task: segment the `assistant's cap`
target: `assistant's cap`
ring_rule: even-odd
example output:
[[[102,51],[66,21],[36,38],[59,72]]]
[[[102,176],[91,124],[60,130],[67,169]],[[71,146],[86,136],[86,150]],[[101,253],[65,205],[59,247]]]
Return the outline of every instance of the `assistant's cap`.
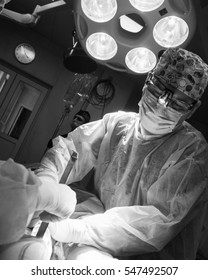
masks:
[[[191,52],[181,48],[169,48],[162,54],[158,63],[151,73],[165,83],[170,85],[175,88],[179,90],[190,97],[196,100],[200,99],[208,83],[208,65],[197,55]]]

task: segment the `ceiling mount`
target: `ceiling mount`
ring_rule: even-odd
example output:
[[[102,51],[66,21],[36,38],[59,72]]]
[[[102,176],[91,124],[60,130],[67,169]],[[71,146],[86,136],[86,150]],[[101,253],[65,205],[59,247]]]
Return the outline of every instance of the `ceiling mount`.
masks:
[[[65,67],[70,71],[76,73],[83,74],[90,73],[94,72],[97,68],[97,63],[88,56],[83,49],[79,43],[77,37],[76,39],[76,35],[75,31],[73,31],[72,38],[73,44],[72,48],[69,48],[64,52],[63,57],[63,62]]]

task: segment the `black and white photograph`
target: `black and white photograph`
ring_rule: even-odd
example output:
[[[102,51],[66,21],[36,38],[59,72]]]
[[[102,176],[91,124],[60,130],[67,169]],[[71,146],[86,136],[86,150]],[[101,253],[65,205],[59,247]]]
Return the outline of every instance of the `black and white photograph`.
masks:
[[[208,260],[208,47],[208,0],[0,0],[0,263],[3,279],[39,279],[52,276],[56,279],[106,279],[153,279],[166,278],[179,279],[192,276],[206,279],[206,270],[200,275]]]

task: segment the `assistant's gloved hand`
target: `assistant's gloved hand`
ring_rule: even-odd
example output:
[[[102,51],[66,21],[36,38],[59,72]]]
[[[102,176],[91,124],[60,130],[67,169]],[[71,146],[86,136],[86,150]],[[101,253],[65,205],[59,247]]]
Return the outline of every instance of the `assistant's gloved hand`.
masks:
[[[52,252],[52,242],[50,237],[50,233],[46,231],[44,238],[38,238],[31,236],[25,236],[18,241],[8,244],[1,246],[0,247],[0,260],[49,260],[51,256]]]
[[[48,221],[55,221],[69,217],[75,209],[76,201],[76,197],[75,192],[65,185],[51,182],[47,178],[43,177],[40,178],[31,171],[27,169],[22,165],[15,162],[11,159],[6,160],[8,161],[0,161],[0,244],[7,244],[19,240],[24,234],[26,228],[29,224],[35,212],[38,213],[44,212],[41,215],[41,219]]]
[[[86,231],[85,224],[83,220],[77,219],[68,219],[55,223],[50,223],[48,227],[51,235],[54,240],[67,243],[70,242],[76,243],[80,243],[84,242]]]
[[[50,250],[51,246],[44,243],[42,239],[40,240],[29,236],[25,238],[25,231],[35,213],[40,213],[41,219],[48,221],[54,221],[67,218],[71,215],[75,208],[76,202],[76,197],[75,192],[70,189],[67,185],[59,184],[49,181],[48,178],[40,178],[31,171],[27,169],[22,165],[15,162],[11,159],[6,160],[8,161],[0,161],[0,259],[48,259],[50,256]]]
[[[40,187],[39,188],[37,199],[37,205],[36,207],[37,211],[45,210],[40,214],[40,219],[46,222],[51,222],[57,221],[68,218],[74,212],[77,200],[76,199],[76,195],[74,191],[68,186],[64,184],[58,184],[50,181],[44,178],[38,178],[40,179],[42,183]]]
[[[41,182],[35,174],[29,170],[27,170],[23,165],[16,163],[13,159],[9,159],[6,161],[0,161],[0,244],[4,244],[17,241],[23,236],[26,228],[33,215],[33,214],[36,209],[37,199],[37,195]]]

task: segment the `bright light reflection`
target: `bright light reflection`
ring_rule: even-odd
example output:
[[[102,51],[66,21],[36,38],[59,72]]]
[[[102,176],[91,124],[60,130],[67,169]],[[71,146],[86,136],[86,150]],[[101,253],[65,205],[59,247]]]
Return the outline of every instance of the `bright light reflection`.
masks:
[[[182,19],[178,17],[174,16],[170,16],[164,18],[157,22],[153,30],[153,36],[156,42],[163,47],[176,47],[182,44],[187,38],[189,34],[189,28],[186,22]]]
[[[109,35],[105,33],[99,32],[98,33],[94,33],[87,38],[86,45],[87,51],[88,51],[90,55],[97,59],[102,60],[106,60],[110,59],[116,55],[117,51],[117,44],[115,40]]]
[[[152,11],[156,9],[162,5],[164,1],[165,0],[129,0],[129,1],[133,7],[139,10],[139,11],[146,12]]]
[[[120,18],[120,23],[121,27],[125,30],[133,33],[137,33],[141,31],[143,28],[143,26],[142,26],[135,21],[128,17],[128,15],[126,16],[127,15],[122,15]]]
[[[117,11],[117,1],[115,0],[82,0],[81,2],[81,6],[83,11],[87,17],[93,21],[98,22],[106,22],[112,19],[115,15]]]
[[[149,49],[140,47],[141,48],[137,48],[133,49],[127,53],[125,60],[127,67],[134,72],[139,73],[145,73],[151,70],[155,67],[157,60],[155,54],[150,50]]]

